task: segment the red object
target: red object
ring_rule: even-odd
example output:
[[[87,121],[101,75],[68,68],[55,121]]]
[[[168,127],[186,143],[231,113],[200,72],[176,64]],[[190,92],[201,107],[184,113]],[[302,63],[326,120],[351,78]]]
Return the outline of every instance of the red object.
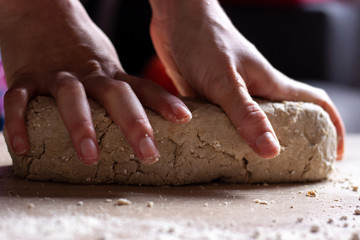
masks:
[[[175,95],[179,94],[176,88],[167,74],[164,66],[158,57],[155,54],[149,61],[147,65],[144,70],[143,76],[148,79],[149,79],[158,84],[164,88],[169,92]]]

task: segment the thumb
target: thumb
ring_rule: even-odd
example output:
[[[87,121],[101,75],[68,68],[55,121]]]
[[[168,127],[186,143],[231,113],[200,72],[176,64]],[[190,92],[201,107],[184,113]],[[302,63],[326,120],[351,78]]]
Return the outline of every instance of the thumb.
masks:
[[[245,86],[239,83],[237,87],[228,87],[228,91],[223,91],[223,94],[218,95],[217,103],[222,107],[227,114],[241,136],[247,141],[251,148],[263,158],[272,158],[278,155],[280,151],[280,145],[272,126],[266,115],[256,102],[250,96]],[[244,82],[240,78],[240,82]]]

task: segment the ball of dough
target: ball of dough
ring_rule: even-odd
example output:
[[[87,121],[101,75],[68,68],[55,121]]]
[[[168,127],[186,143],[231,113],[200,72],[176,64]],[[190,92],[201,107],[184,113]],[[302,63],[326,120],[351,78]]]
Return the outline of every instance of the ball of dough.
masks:
[[[265,159],[258,156],[239,135],[221,108],[199,100],[189,99],[184,100],[194,116],[188,124],[176,124],[165,120],[157,114],[149,110],[145,110],[153,127],[161,157],[159,161],[152,165],[143,164],[137,159],[123,134],[100,105],[89,99],[100,151],[100,160],[98,164],[90,166],[83,165],[77,157],[70,138],[57,109],[54,99],[47,97],[37,97],[29,103],[26,119],[30,146],[30,150],[26,156],[22,157],[15,155],[10,151],[13,161],[13,168],[16,175],[30,180],[49,181],[88,184],[92,183],[99,184],[113,183],[128,184],[159,185],[167,184],[174,185],[205,183],[216,180],[235,183],[253,183],[266,182],[270,183],[315,181],[325,179],[332,170],[332,165],[336,157],[336,149],[337,145],[335,129],[327,113],[320,107],[311,103],[291,102],[276,103],[260,101],[260,107],[264,110],[273,126],[281,145],[281,153],[273,159]]]

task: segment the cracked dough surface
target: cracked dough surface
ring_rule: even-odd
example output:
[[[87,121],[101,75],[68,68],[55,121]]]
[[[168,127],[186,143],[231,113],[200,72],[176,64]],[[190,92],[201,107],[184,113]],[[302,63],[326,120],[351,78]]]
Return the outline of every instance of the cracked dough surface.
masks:
[[[256,154],[237,133],[225,113],[217,106],[197,100],[184,100],[187,105],[192,112],[193,118],[189,123],[180,125],[166,121],[157,114],[149,110],[146,111],[154,130],[161,157],[159,161],[152,165],[145,165],[138,161],[122,133],[99,104],[89,99],[100,150],[100,161],[97,165],[89,166],[83,165],[77,158],[68,133],[57,110],[55,101],[48,97],[37,97],[29,103],[27,115],[27,126],[31,147],[29,153],[23,157],[17,156],[10,151],[13,161],[14,174],[30,180],[53,181],[88,184],[93,183],[110,183],[156,185],[170,184],[175,185],[210,182],[215,180],[238,183],[277,182],[292,182],[315,181],[325,179],[332,170],[332,165],[336,157],[336,134],[335,129],[327,113],[320,107],[311,103],[291,102],[274,103],[270,102],[259,102],[260,106],[264,110],[272,124],[281,144],[281,153],[274,159],[263,159]]]

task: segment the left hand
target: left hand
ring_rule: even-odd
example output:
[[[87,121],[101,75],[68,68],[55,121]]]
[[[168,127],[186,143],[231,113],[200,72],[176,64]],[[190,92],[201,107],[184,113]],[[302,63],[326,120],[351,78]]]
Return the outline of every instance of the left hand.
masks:
[[[291,79],[274,68],[249,41],[244,38],[233,25],[216,0],[198,1],[184,0],[180,1],[172,0],[166,1],[150,0],[153,10],[153,16],[151,24],[151,35],[157,52],[179,92],[183,95],[193,95],[198,94],[221,106],[228,115],[238,131],[255,151],[264,158],[271,158],[279,154],[280,148],[275,132],[265,114],[251,96],[261,97],[274,101],[280,101],[287,100],[312,102],[319,105],[328,112],[336,128],[338,136],[338,147],[337,151],[338,159],[342,158],[344,150],[344,140],[345,132],[342,120],[334,104],[324,90],[307,85]]]

